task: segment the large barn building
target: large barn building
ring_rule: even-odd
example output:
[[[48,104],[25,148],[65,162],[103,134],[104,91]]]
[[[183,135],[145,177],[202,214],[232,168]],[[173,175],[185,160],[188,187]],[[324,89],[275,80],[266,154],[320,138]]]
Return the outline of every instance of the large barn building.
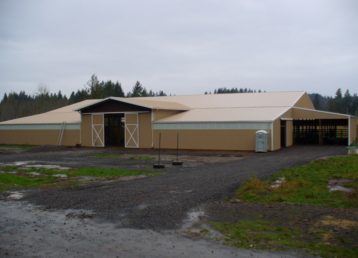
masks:
[[[129,148],[156,148],[158,144],[158,139],[161,134],[161,148],[176,148],[179,134],[179,149],[220,150],[255,150],[256,140],[256,131],[265,130],[268,136],[268,150],[275,150],[297,144],[336,144],[347,145],[357,139],[358,129],[358,121],[356,117],[344,114],[321,111],[315,109],[308,95],[304,92],[273,92],[271,93],[252,93],[151,97],[125,98],[111,97],[104,99],[87,100],[71,105],[41,114],[11,120],[0,123],[0,144],[64,145],[69,146],[79,145],[93,147],[118,146]]]

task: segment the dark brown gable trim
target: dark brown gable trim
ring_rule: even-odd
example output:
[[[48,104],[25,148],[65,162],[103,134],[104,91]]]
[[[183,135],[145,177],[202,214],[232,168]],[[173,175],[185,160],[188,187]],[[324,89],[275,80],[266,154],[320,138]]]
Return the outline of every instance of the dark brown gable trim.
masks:
[[[150,109],[148,108],[135,105],[126,103],[119,101],[109,99],[102,102],[81,109],[81,113],[95,113],[116,112],[122,112],[141,111],[150,111]]]

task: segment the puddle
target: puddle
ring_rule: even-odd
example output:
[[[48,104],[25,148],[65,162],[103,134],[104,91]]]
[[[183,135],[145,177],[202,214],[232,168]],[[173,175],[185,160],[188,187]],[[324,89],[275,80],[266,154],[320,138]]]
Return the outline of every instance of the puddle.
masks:
[[[8,171],[4,173],[13,174],[17,174],[17,171]]]
[[[53,165],[47,164],[46,165],[42,164],[36,164],[32,165],[26,165],[23,167],[30,168],[38,168],[53,169],[62,170],[66,170],[70,169],[69,167],[65,167],[57,165]]]
[[[96,177],[92,176],[79,176],[75,178],[77,179],[81,182],[85,182],[84,183],[88,182],[97,181],[98,179]]]
[[[286,182],[286,178],[285,177],[281,177],[279,178],[275,181],[272,183],[270,187],[273,189],[275,189],[279,188],[282,184]]]
[[[350,193],[354,192],[354,189],[338,185],[334,186],[330,186],[328,187],[330,192],[339,191],[343,192]]]
[[[65,174],[54,174],[51,176],[55,177],[60,178],[65,178],[69,177]]]
[[[7,194],[7,199],[14,200],[18,200],[23,198],[24,196],[24,194],[20,192],[16,191],[10,191],[12,192],[7,192],[8,196]]]
[[[141,204],[137,206],[136,205],[136,209],[141,210],[143,210],[147,208],[148,207],[150,206],[146,204]]]
[[[36,176],[40,176],[41,174],[37,172],[30,172],[29,175]]]
[[[19,161],[11,163],[16,166],[23,166],[31,163],[35,161]]]
[[[333,180],[329,180],[328,185],[329,186],[327,186],[330,192],[338,191],[343,192],[350,193],[354,192],[354,189],[349,187],[344,186],[344,184],[351,183],[354,181],[350,179],[331,179]]]
[[[205,216],[205,213],[203,209],[196,209],[188,212],[186,218],[184,219],[182,228],[189,228],[198,223],[199,223],[200,219]]]
[[[40,162],[33,160],[29,161],[18,161],[10,163],[0,163],[0,167],[3,166],[13,166],[20,167],[24,169],[37,168],[53,169],[60,170],[67,170],[71,168],[58,165],[48,164],[35,164]]]

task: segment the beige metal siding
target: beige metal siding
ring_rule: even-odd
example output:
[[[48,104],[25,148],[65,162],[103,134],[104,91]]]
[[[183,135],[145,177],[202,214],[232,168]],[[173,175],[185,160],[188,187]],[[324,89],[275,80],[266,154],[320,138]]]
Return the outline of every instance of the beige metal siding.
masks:
[[[95,114],[91,115],[93,116],[93,124],[104,124],[104,115],[102,114]]]
[[[59,130],[0,130],[0,144],[19,144],[40,145],[58,145]],[[68,146],[74,146],[80,143],[80,130],[64,130],[62,141],[61,145]]]
[[[298,107],[311,109],[315,109],[313,104],[308,94],[306,92],[305,95],[304,93],[296,103],[294,106]]]
[[[281,138],[280,131],[281,133],[280,122],[281,121],[280,119],[276,119],[273,123],[273,144],[272,147],[274,148],[270,150],[277,150],[281,148]]]
[[[126,113],[125,116],[125,122],[128,124],[137,124],[137,113]]]
[[[142,148],[151,148],[152,146],[152,130],[151,117],[151,113],[149,112],[147,113],[140,113],[139,116],[138,121],[139,119],[139,147]]]
[[[92,124],[91,115],[82,114],[81,123],[81,145],[84,146],[88,146],[86,147],[92,146]]]
[[[180,142],[179,140],[180,149],[205,150],[230,150],[253,151],[255,148],[255,134],[256,130],[203,130],[205,131],[197,130],[180,130],[179,133]],[[177,145],[176,141],[177,137],[177,130],[154,130],[154,147],[157,148],[158,144],[159,133],[162,133],[162,138],[161,147],[169,149],[175,149]]]
[[[181,111],[165,110],[155,110],[151,111],[153,112],[153,120],[156,121],[164,118],[169,117],[176,114],[181,113]]]
[[[281,118],[288,119],[292,119],[293,115],[293,109],[292,108],[290,109],[281,116]]]
[[[357,138],[358,140],[358,118],[350,118],[350,141],[349,145],[350,144],[356,140]]]

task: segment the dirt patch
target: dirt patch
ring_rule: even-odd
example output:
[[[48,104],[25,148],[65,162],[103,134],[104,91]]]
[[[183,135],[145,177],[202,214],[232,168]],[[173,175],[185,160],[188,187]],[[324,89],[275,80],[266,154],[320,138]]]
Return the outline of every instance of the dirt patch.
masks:
[[[337,218],[333,216],[329,215],[328,216],[324,216],[317,224],[319,226],[321,225],[326,226],[331,226],[335,228],[338,228],[346,230],[358,230],[358,222],[357,220],[347,219]]]

